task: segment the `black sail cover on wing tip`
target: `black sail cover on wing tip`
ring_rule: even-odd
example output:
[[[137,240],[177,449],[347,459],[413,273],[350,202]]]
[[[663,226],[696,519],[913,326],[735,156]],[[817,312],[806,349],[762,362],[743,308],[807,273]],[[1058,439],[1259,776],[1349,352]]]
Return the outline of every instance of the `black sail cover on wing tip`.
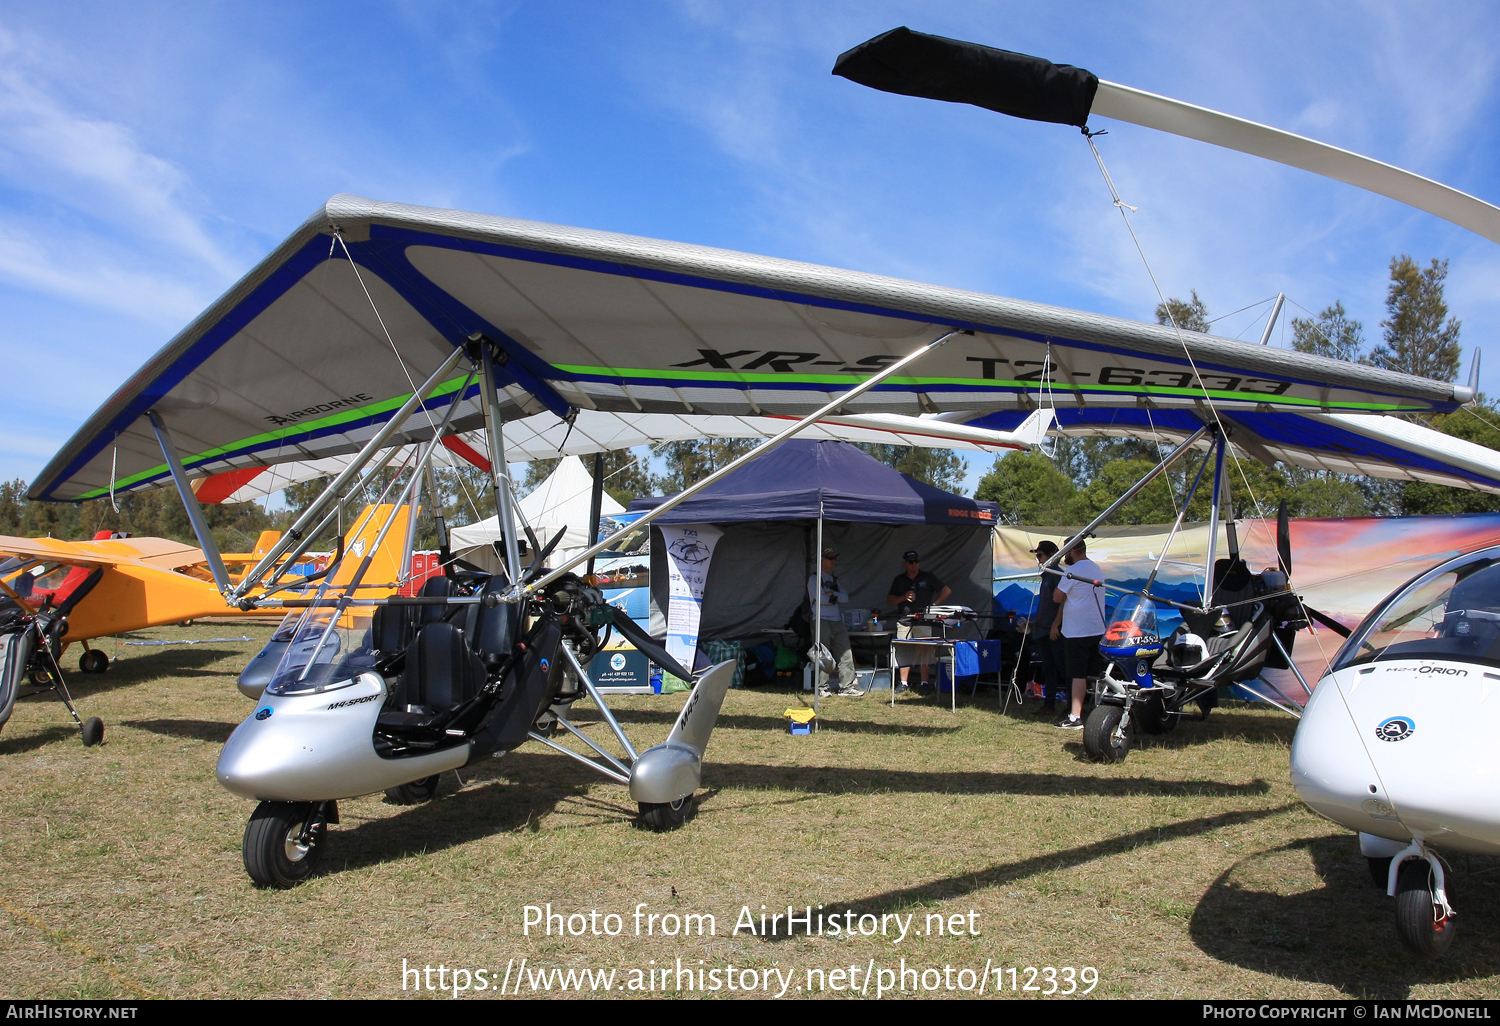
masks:
[[[1086,70],[987,46],[914,31],[902,26],[875,37],[839,55],[832,72],[863,85],[890,92],[952,102],[966,103],[1020,118],[1085,127],[1098,84],[1098,78]]]

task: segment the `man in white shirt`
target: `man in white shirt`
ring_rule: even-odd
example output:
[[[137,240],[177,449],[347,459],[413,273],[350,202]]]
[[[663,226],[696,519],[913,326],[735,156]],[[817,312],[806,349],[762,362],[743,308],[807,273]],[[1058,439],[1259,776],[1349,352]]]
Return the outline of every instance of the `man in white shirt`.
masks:
[[[1105,617],[1106,592],[1102,585],[1104,575],[1099,565],[1087,558],[1085,542],[1081,539],[1065,554],[1066,575],[1057,579],[1054,596],[1060,608],[1050,631],[1051,640],[1063,639],[1066,673],[1071,679],[1071,703],[1069,713],[1055,724],[1062,729],[1083,729],[1082,708],[1087,689],[1087,678],[1104,673],[1105,662],[1098,646],[1106,628]]]
[[[851,647],[840,604],[848,601],[848,595],[840,586],[834,570],[838,553],[832,547],[823,549],[821,564],[821,585],[823,589],[821,611],[821,642],[830,652],[838,664],[837,691],[830,690],[827,684],[819,681],[818,694],[824,698],[831,694],[848,695],[860,694],[854,684],[856,678]],[[820,575],[809,575],[807,588],[810,608],[816,608]]]

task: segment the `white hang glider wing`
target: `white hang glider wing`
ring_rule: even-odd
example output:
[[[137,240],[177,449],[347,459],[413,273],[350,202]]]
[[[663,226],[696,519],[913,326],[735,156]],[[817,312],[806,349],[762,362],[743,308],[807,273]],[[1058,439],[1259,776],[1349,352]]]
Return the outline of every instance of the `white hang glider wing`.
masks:
[[[1322,142],[1192,104],[1100,79],[1088,70],[978,44],[899,28],[874,37],[839,56],[833,73],[875,89],[932,99],[972,104],[1012,116],[1085,128],[1091,115],[1120,120],[1231,149],[1292,166],[1391,198],[1449,221],[1495,242],[1500,242],[1500,208],[1434,180]]]
[[[422,382],[473,335],[485,336],[503,350],[501,414],[509,421],[548,410],[748,416],[806,415],[897,359],[956,328],[968,331],[852,402],[843,414],[915,414],[1076,405],[1296,409],[1336,412],[1446,411],[1473,399],[1467,387],[1110,317],[827,267],[656,240],[342,196],[333,199],[161,351],[95,413],[32,484],[33,499],[80,500],[167,478],[168,471],[146,415],[153,410],[168,429],[190,475],[356,452]],[[477,386],[458,371],[391,440],[408,444],[430,436],[451,403],[458,403],[449,430],[469,431],[482,425]]]
[[[1500,452],[1396,417],[1313,412],[1221,411],[1219,418],[1236,453],[1270,464],[1279,461],[1307,469],[1431,483],[1500,494]],[[1058,409],[1052,433],[1072,437],[1111,436],[1179,443],[1207,424],[1213,425],[1213,418],[1199,411],[1124,409],[1103,410]],[[968,420],[969,425],[1004,430],[1019,419],[1013,411],[1003,411]]]
[[[507,425],[505,433],[507,463],[589,454],[665,442],[728,438],[767,439],[785,429],[790,418],[611,413],[581,410],[572,424],[546,411]],[[1052,420],[1052,410],[1038,410],[1018,419],[1015,431],[999,431],[928,417],[889,415],[858,415],[822,420],[801,433],[807,439],[898,444],[924,448],[943,448],[995,453],[1034,447],[1044,438]],[[348,455],[244,467],[196,479],[195,494],[201,503],[236,503],[262,498],[294,484],[337,475],[354,457]],[[487,439],[483,430],[445,437],[443,449],[434,454],[434,465],[443,468],[465,465],[489,471]],[[394,461],[404,463],[404,453]]]

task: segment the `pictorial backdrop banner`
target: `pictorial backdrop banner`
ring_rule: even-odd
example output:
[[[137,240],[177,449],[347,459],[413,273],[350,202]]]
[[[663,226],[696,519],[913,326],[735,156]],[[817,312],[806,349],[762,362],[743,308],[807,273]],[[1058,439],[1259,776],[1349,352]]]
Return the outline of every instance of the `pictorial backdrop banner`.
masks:
[[[1500,542],[1500,513],[1390,518],[1294,519],[1290,522],[1292,549],[1292,586],[1308,605],[1352,628],[1383,598],[1414,576],[1454,555]],[[1089,556],[1101,565],[1109,584],[1138,590],[1144,585],[1170,531],[1170,525],[1102,527],[1088,543]],[[1038,580],[1003,580],[1008,576],[1036,569],[1037,562],[1029,550],[1045,538],[1061,544],[1070,532],[1064,528],[998,527],[993,537],[996,607],[1028,614],[1034,609]],[[1201,600],[1208,538],[1207,524],[1185,525],[1172,542],[1153,591],[1177,600],[1196,603]],[[1343,640],[1328,629],[1299,632],[1293,652],[1294,661],[1310,685],[1315,685]],[[1239,520],[1240,551],[1253,571],[1275,566],[1275,520]],[[1296,698],[1297,682],[1288,671],[1267,671],[1268,678]],[[1162,607],[1163,631],[1176,627],[1177,615]],[[1226,555],[1226,531],[1221,524],[1216,555]]]
[[[724,532],[711,525],[677,526],[660,527],[665,544],[669,569],[669,598],[665,644],[667,651],[686,669],[692,670],[698,642],[704,590],[715,546]]]

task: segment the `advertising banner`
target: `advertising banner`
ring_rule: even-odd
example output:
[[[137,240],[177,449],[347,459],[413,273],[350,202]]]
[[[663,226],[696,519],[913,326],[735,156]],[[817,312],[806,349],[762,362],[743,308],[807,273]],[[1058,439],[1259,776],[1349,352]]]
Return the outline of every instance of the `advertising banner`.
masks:
[[[698,643],[704,588],[715,545],[722,535],[721,529],[709,525],[667,526],[660,529],[666,545],[669,570],[669,599],[665,645],[667,651],[687,669],[692,669]]]
[[[1473,549],[1500,543],[1500,513],[1386,518],[1312,518],[1291,520],[1292,586],[1305,603],[1353,629],[1374,606],[1403,583],[1444,560]],[[1088,542],[1088,556],[1101,566],[1110,585],[1138,590],[1144,585],[1170,531],[1170,525],[1102,527]],[[996,608],[1029,615],[1034,606],[1038,580],[1004,579],[1034,570],[1038,563],[1029,550],[1045,538],[1061,544],[1071,533],[1065,528],[1001,527],[993,533]],[[1207,548],[1207,524],[1184,525],[1172,542],[1152,591],[1166,597],[1195,604],[1201,603]],[[1310,685],[1315,685],[1344,639],[1324,628],[1298,633],[1292,658]],[[1241,553],[1252,572],[1276,566],[1275,520],[1248,519],[1237,522]],[[1295,698],[1300,689],[1289,671],[1267,670],[1267,677],[1281,673],[1273,682]],[[1162,633],[1168,633],[1179,621],[1173,610],[1160,608]],[[1218,558],[1227,555],[1227,535],[1221,524],[1215,551]]]

